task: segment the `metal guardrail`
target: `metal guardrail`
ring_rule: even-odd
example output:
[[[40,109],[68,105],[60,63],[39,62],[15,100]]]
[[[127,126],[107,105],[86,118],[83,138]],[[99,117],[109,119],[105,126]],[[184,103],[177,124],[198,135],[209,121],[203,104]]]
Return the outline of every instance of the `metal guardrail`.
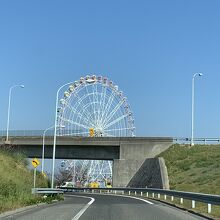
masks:
[[[206,145],[207,144],[220,144],[220,138],[208,138],[204,137],[202,138],[197,138],[193,139],[193,142],[196,144],[202,144]],[[173,138],[173,142],[175,143],[182,144],[190,144],[191,142],[191,138],[185,138],[181,137],[179,138]]]
[[[205,203],[208,205],[208,213],[211,213],[211,206],[214,205],[220,205],[220,195],[204,194],[200,193],[188,192],[179,191],[171,190],[156,189],[150,188],[75,188],[61,187],[59,188],[65,191],[63,192],[69,192],[74,191],[81,192],[79,191],[86,192],[93,192],[91,193],[97,192],[102,193],[104,192],[116,194],[118,193],[131,195],[132,194],[141,196],[150,197],[150,193],[152,198],[155,198],[160,199],[162,194],[163,195],[165,200],[167,200],[167,196],[171,196],[171,201],[174,201],[174,198],[180,198],[180,203],[183,203],[183,199],[191,200],[192,202],[192,208],[195,208],[195,201]]]
[[[43,136],[44,130],[10,130],[9,132],[9,136],[12,137],[28,137],[32,136],[30,137],[37,136]],[[46,131],[46,136],[53,136],[54,134],[54,133],[53,129]],[[0,130],[0,137],[6,137],[7,132],[5,131],[7,130]],[[57,130],[57,134],[59,137],[59,134],[62,135],[63,133],[68,134],[68,130],[65,131],[63,128],[61,133],[60,133],[59,133],[59,129]],[[75,130],[75,133],[81,132],[81,130]]]
[[[32,194],[62,194],[65,192],[61,189],[58,189],[44,188],[32,188]]]

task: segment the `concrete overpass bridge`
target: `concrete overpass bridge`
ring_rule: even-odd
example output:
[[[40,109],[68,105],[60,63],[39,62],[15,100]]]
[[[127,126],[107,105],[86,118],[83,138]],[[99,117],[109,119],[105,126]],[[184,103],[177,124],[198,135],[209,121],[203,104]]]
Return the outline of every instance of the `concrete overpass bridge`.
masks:
[[[87,137],[57,136],[56,153],[56,159],[83,159],[106,160],[113,160],[113,181],[114,186],[126,186],[147,158],[152,158],[164,151],[172,145],[174,139],[167,137],[94,137],[95,138]],[[31,158],[35,157],[40,158],[42,157],[42,136],[22,137],[10,137],[10,143],[13,147],[13,151],[24,153],[27,157]],[[53,136],[49,136],[45,138],[45,158],[52,158],[53,142]],[[6,143],[3,137],[0,144]]]

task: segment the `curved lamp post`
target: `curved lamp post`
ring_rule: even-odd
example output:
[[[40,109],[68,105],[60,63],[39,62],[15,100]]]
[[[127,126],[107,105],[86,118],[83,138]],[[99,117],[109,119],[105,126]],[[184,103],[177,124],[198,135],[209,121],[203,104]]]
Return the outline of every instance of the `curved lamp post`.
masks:
[[[47,131],[51,129],[54,129],[54,126],[52,126],[44,130],[43,135],[43,143],[42,147],[43,145],[42,150],[42,168],[41,171],[43,175],[44,172],[44,162],[45,148],[45,136]],[[61,126],[61,128],[64,128],[66,126]]]
[[[59,88],[57,91],[56,98],[56,105],[55,114],[54,133],[53,151],[52,166],[52,175],[51,184],[51,188],[54,188],[54,179],[55,165],[55,161],[56,145],[56,135],[57,131],[56,133],[57,128],[56,130],[57,126],[57,116],[58,102],[59,94],[60,90],[66,86],[74,83],[75,82],[70,82],[68,83],[67,83],[63,85],[60,87]]]
[[[191,127],[191,146],[194,146],[194,82],[196,77],[199,76],[203,76],[203,74],[201,73],[195,73],[192,78],[192,112]]]
[[[43,140],[42,155],[42,168],[41,171],[43,175],[44,172],[44,161],[45,147],[45,135],[47,131],[55,127],[53,126],[50,127],[44,130],[43,135]]]
[[[7,124],[7,132],[6,139],[6,143],[9,143],[9,130],[10,116],[10,111],[11,101],[11,97],[12,89],[13,89],[17,87],[22,88],[24,88],[24,85],[14,85],[10,87],[9,91],[9,95],[8,108]]]

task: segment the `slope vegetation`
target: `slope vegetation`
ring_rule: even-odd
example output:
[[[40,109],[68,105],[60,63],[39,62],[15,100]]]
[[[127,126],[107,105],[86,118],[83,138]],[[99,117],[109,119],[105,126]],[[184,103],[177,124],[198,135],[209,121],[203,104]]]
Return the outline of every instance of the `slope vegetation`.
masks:
[[[172,145],[168,150],[164,152],[159,155],[165,159],[166,167],[167,165],[170,184],[170,188],[176,190],[196,192],[206,193],[213,194],[220,194],[220,145],[196,145],[190,148],[186,145]]]
[[[27,170],[28,161],[23,155],[19,154],[14,154],[10,153],[10,149],[5,149],[4,146],[1,146],[0,155],[0,213],[9,210],[27,205],[36,203],[41,198],[35,197],[31,194],[31,188],[33,188],[33,171]],[[36,187],[48,187],[47,179],[45,179],[42,175],[38,173],[37,176]]]

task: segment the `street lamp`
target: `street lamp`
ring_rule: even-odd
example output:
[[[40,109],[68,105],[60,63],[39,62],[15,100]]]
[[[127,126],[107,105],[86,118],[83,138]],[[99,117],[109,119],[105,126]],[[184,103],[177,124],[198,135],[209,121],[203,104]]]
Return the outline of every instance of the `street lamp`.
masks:
[[[51,184],[51,188],[54,188],[54,179],[55,165],[55,161],[56,145],[56,137],[57,119],[58,103],[59,93],[61,89],[68,85],[73,84],[73,82],[68,82],[70,83],[67,83],[63,85],[60,87],[59,88],[57,91],[56,98],[56,105],[55,114],[54,133],[53,151],[52,166],[52,175]]]
[[[194,140],[193,142],[194,136],[194,81],[197,76],[203,76],[203,74],[201,73],[196,73],[193,75],[192,82],[192,115],[191,124],[192,122],[191,127],[191,146],[194,146]]]
[[[42,155],[42,168],[41,171],[43,175],[44,172],[44,162],[45,148],[45,136],[47,131],[54,128],[54,126],[52,126],[44,130],[43,135],[43,140]],[[61,128],[64,128],[66,126],[61,126]]]
[[[53,126],[50,127],[44,130],[43,135],[43,140],[42,155],[42,168],[41,171],[43,175],[44,172],[44,160],[45,146],[45,135],[47,131],[55,127]]]
[[[9,95],[8,110],[7,125],[7,132],[6,139],[6,143],[9,143],[9,127],[10,117],[10,113],[11,99],[11,95],[12,89],[17,88],[15,87],[24,88],[24,85],[14,85],[10,87],[9,91]]]

